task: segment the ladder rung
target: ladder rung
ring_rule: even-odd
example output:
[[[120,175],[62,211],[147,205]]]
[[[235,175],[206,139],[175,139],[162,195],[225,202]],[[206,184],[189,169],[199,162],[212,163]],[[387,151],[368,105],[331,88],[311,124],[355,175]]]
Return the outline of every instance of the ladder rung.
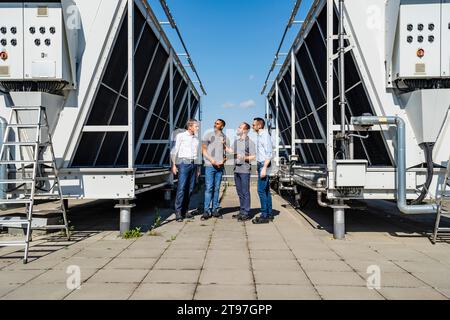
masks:
[[[8,160],[6,161],[0,161],[0,165],[15,165],[13,164],[22,165],[28,165],[33,164],[36,162],[32,160]],[[38,164],[53,164],[53,161],[49,160],[38,160]]]
[[[9,179],[7,180],[0,180],[0,185],[3,184],[29,184],[33,183],[33,179]]]
[[[26,146],[33,147],[39,144],[36,142],[6,142],[2,144],[5,146]]]
[[[26,246],[27,244],[27,242],[25,241],[1,241],[0,243],[0,247],[3,246],[3,247],[14,246]]]
[[[6,146],[17,146],[30,147],[34,147],[37,145],[40,147],[47,147],[51,145],[49,142],[42,142],[44,143],[36,142],[6,142],[2,144]]]
[[[18,225],[19,224],[27,224],[29,223],[28,220],[24,219],[12,219],[10,220],[0,220],[0,226]]]
[[[67,227],[64,225],[53,225],[49,226],[35,227],[32,228],[32,230],[59,230],[64,229]]]
[[[14,128],[36,128],[36,129],[40,127],[45,127],[45,125],[33,124],[8,124],[7,127]]]
[[[0,204],[30,204],[32,202],[31,199],[0,199]]]
[[[14,106],[13,105],[12,110],[18,111],[27,110],[40,110],[44,108],[41,107],[33,107],[25,106],[27,107],[23,106],[24,107],[18,106]]]

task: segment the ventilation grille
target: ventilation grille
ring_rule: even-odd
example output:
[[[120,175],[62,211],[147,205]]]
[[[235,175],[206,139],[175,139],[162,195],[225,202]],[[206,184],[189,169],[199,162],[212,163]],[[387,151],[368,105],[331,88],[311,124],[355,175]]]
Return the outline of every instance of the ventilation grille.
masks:
[[[8,66],[0,66],[0,76],[10,76],[10,67]]]
[[[40,17],[48,17],[48,7],[46,6],[38,6],[37,11],[37,16]]]
[[[419,63],[415,65],[415,70],[416,74],[425,74],[426,72],[426,65],[423,63]]]

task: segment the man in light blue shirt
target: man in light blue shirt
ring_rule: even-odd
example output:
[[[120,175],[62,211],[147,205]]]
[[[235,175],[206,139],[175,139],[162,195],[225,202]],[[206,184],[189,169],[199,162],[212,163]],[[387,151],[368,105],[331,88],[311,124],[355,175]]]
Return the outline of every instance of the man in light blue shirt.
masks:
[[[261,118],[255,118],[253,124],[253,128],[257,135],[256,152],[258,176],[258,192],[261,204],[261,215],[253,220],[253,224],[265,224],[273,220],[272,203],[272,199],[270,189],[270,170],[272,162],[273,152],[273,145],[271,137],[269,133],[265,128],[265,121]]]

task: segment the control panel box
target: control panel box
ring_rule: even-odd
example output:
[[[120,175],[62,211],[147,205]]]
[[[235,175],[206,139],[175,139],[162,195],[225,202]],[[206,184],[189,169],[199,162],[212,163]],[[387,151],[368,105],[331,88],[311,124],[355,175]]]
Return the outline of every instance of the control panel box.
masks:
[[[8,56],[0,64],[4,68],[0,74],[0,81],[64,81],[71,82],[68,55],[62,9],[61,3],[49,2],[27,2],[18,4],[10,2],[0,3],[0,41],[2,54]],[[14,27],[15,34],[11,32]],[[6,30],[5,34],[1,33]]]
[[[0,3],[0,81],[7,79],[23,79],[23,20],[22,3]]]
[[[426,0],[402,0],[400,5],[399,22],[397,31],[396,50],[393,68],[394,80],[399,79],[421,79],[440,78],[442,75],[441,64],[441,60],[445,59],[449,60],[449,54],[445,57],[441,47],[443,43],[450,41],[446,37],[444,42],[441,33],[444,26],[443,20],[448,20],[449,18],[442,15],[443,6],[440,0],[424,1]]]
[[[336,177],[335,186],[339,188],[344,187],[364,187],[366,184],[366,174],[368,165],[368,161],[364,160],[334,160],[334,168],[336,173]]]

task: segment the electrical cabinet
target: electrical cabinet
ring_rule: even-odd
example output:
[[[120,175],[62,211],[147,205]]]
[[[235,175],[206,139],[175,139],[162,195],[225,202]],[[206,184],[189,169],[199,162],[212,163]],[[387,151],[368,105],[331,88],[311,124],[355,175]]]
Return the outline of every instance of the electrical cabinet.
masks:
[[[447,9],[447,16],[443,15],[445,6],[440,0],[423,1],[425,0],[403,0],[400,5],[399,20],[397,35],[397,50],[394,65],[394,79],[419,79],[440,78],[443,74],[441,67],[441,61],[446,60],[448,66],[449,54],[440,47],[450,41],[443,31],[448,32],[448,28],[449,18]]]
[[[68,57],[61,3],[49,2],[35,2],[15,3],[0,3],[0,81],[24,81],[65,81],[70,82],[70,69]]]
[[[23,79],[23,74],[23,24],[22,3],[0,3],[0,77],[0,81],[7,79]]]

